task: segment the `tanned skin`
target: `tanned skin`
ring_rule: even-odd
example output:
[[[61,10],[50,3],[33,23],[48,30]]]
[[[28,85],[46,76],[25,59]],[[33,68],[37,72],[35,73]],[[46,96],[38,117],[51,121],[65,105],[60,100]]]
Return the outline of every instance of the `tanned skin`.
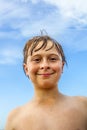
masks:
[[[65,62],[62,60],[62,56],[58,52],[55,47],[54,45],[51,49],[52,42],[53,41],[47,41],[47,45],[45,49],[39,49],[38,51],[34,51],[32,55],[29,53],[26,64],[25,62],[24,65],[24,69],[26,74],[32,82],[34,86],[34,96],[32,100],[28,103],[12,111],[9,115],[7,121],[5,130],[87,130],[87,99],[86,97],[72,96],[74,97],[64,95],[58,91],[58,83],[61,76],[62,75]],[[42,44],[42,42],[39,42],[39,43],[36,47],[37,50]],[[47,51],[45,51],[49,48],[51,48]]]

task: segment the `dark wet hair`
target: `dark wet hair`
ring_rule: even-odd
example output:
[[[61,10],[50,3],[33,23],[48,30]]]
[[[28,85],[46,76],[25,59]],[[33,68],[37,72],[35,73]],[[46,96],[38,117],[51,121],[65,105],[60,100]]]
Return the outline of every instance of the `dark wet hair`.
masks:
[[[63,49],[62,48],[62,47],[56,40],[52,38],[47,35],[41,36],[43,35],[39,36],[36,36],[29,40],[27,42],[24,47],[23,52],[24,60],[23,58],[23,63],[27,63],[27,58],[29,54],[30,51],[30,55],[34,54],[32,53],[38,51],[41,49],[45,49],[45,51],[47,51],[51,49],[55,46],[56,49],[61,56],[62,57],[62,61],[66,63],[67,64]],[[51,47],[47,49],[46,48],[46,47],[48,43],[48,41],[51,41],[52,43]],[[40,47],[36,49],[36,48],[41,41],[42,43]]]

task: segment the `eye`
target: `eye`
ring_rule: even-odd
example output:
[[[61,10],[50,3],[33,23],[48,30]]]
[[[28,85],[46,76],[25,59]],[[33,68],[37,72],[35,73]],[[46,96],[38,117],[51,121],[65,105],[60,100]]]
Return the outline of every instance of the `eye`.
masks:
[[[51,56],[50,61],[54,61],[52,62],[57,61],[57,58],[53,57],[52,57]]]
[[[42,60],[40,58],[36,58],[32,60],[35,62],[38,63]]]

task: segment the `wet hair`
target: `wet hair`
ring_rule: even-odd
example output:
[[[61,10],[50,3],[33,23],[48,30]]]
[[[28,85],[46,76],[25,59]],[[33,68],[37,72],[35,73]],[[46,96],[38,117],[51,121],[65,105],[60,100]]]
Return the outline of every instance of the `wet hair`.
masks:
[[[30,52],[30,56],[31,54],[32,56],[33,52],[39,51],[41,49],[45,49],[45,51],[49,51],[51,49],[55,46],[56,49],[61,56],[62,57],[62,61],[66,63],[67,64],[64,52],[61,45],[54,39],[50,37],[47,35],[41,36],[43,35],[39,36],[36,36],[29,40],[27,42],[24,47],[23,52],[24,60],[23,58],[23,63],[27,64],[25,63],[27,63],[27,58]],[[48,42],[49,41],[53,42],[52,43],[52,45],[48,48],[46,49]],[[40,42],[42,43],[40,47],[36,48]]]

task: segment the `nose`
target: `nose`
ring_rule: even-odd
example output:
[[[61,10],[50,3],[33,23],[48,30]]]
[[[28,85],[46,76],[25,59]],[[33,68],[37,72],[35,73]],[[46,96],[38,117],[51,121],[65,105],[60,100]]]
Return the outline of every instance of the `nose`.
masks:
[[[49,62],[47,60],[43,60],[40,65],[40,69],[44,69],[45,70],[50,69]]]

